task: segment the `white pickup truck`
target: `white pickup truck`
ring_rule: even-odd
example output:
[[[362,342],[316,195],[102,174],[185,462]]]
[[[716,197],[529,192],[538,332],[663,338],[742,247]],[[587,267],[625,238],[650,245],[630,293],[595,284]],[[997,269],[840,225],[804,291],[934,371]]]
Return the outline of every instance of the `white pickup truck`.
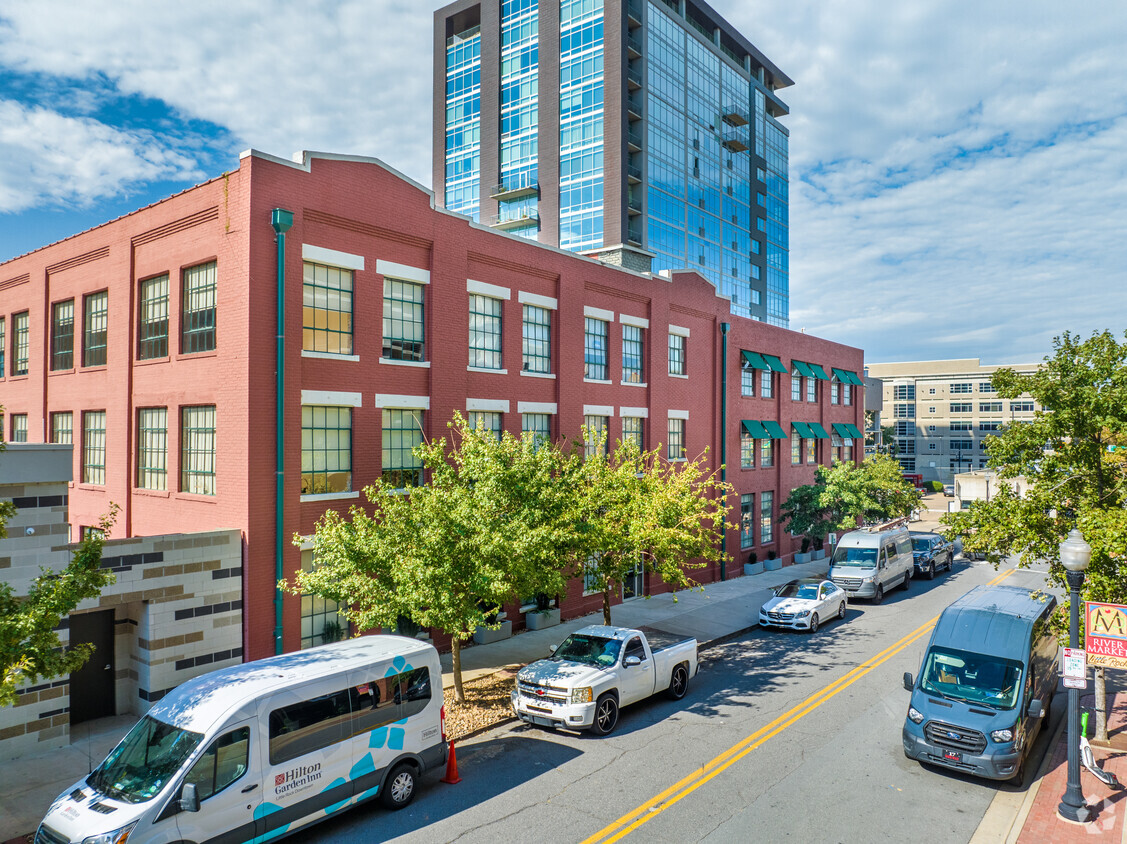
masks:
[[[697,673],[697,640],[651,630],[590,625],[574,632],[552,651],[553,657],[532,663],[521,670],[511,696],[513,709],[518,717],[529,723],[548,727],[590,731],[598,735],[608,735],[617,725],[619,709],[664,690],[672,699],[679,700],[686,694],[689,679]]]

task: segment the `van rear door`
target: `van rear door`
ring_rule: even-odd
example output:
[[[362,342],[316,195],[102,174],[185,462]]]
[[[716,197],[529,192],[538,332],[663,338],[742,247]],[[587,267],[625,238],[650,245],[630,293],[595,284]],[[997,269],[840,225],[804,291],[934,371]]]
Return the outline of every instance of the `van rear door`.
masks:
[[[180,839],[188,841],[231,842],[248,841],[262,834],[264,830],[260,809],[263,794],[261,756],[263,743],[257,722],[248,720],[230,725],[211,741],[186,774],[161,818],[174,817]],[[195,784],[199,802],[199,811],[185,811],[179,808],[179,800],[184,784]]]

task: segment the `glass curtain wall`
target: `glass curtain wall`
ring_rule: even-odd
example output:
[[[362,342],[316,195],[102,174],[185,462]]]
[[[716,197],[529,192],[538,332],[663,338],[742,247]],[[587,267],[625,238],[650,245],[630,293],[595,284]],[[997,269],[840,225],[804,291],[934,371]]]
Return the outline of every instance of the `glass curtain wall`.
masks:
[[[501,108],[500,175],[498,214],[499,221],[520,221],[526,224],[509,229],[515,234],[535,239],[539,230],[536,187],[538,183],[538,0],[503,0],[501,24]]]
[[[603,246],[603,147],[604,93],[603,60],[604,18],[602,0],[561,0],[560,9],[560,218],[559,244],[561,248],[575,250],[597,249]]]
[[[480,203],[479,191],[481,83],[480,26],[475,26],[448,39],[446,49],[446,145],[445,204],[447,208],[478,220]]]

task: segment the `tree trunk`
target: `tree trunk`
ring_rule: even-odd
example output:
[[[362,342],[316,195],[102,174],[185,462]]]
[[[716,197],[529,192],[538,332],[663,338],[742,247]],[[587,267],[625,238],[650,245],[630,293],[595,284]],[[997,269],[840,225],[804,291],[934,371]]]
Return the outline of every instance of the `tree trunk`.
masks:
[[[1093,740],[1099,742],[1108,742],[1107,721],[1107,702],[1105,669],[1101,666],[1094,669],[1094,683],[1095,729]]]
[[[456,635],[452,637],[452,667],[454,676],[455,694],[455,699],[457,703],[465,703],[465,697],[462,677],[460,648],[461,650],[461,642],[459,637]]]
[[[603,610],[604,624],[607,626],[611,626],[611,613],[610,592],[609,588],[603,591]]]

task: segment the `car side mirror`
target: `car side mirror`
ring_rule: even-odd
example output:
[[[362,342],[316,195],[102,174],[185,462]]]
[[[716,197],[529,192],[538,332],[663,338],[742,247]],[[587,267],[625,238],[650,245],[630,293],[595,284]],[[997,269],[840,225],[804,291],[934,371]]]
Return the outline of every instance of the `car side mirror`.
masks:
[[[912,673],[908,672],[903,673],[903,685],[905,689],[910,692],[914,690],[914,679]]]
[[[196,784],[192,783],[185,783],[182,788],[179,804],[181,811],[190,812],[198,812],[200,808],[198,793]]]
[[[623,663],[624,667],[633,667],[637,666],[641,664],[641,659],[636,656],[633,655],[625,657],[625,658]]]
[[[1030,718],[1039,719],[1045,715],[1044,707],[1042,701],[1038,699],[1035,699],[1030,702],[1028,709],[1028,714]]]
[[[550,654],[554,655],[558,648],[558,645],[554,645],[549,646],[549,650]]]

